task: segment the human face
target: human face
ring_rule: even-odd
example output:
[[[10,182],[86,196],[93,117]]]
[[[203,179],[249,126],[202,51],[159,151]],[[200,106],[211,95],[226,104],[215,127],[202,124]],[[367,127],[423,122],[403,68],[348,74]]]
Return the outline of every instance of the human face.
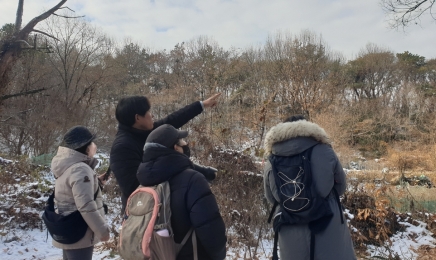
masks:
[[[184,154],[183,153],[183,149],[182,146],[187,145],[187,143],[184,139],[180,139],[174,146],[174,149],[180,153]]]
[[[138,114],[135,115],[135,122],[133,126],[134,128],[142,130],[152,130],[153,128],[154,120],[153,122],[153,117],[150,111],[150,110],[146,112],[144,116],[142,116]]]
[[[97,151],[97,147],[95,143],[93,142],[91,142],[91,143],[87,148],[86,152],[89,158],[90,156],[90,158],[94,157]]]

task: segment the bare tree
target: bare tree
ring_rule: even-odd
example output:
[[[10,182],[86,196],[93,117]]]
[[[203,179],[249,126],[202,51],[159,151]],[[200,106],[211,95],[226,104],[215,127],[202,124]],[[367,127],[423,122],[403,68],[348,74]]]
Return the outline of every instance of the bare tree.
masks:
[[[392,28],[405,27],[409,26],[412,23],[419,24],[421,17],[424,13],[428,13],[436,21],[436,17],[433,12],[433,7],[436,1],[436,0],[381,0],[380,4],[387,15],[392,17],[390,24]]]
[[[290,34],[279,34],[267,40],[264,50],[266,61],[270,63],[269,70],[269,74],[272,78],[271,82],[271,86],[277,90],[277,101],[284,105],[280,110],[280,114],[302,113],[307,115],[329,105],[333,100],[338,88],[337,83],[334,79],[339,77],[336,67],[340,66],[343,61],[341,57],[334,56],[329,50],[327,45],[321,38],[309,31],[304,31],[298,36],[293,36]]]
[[[39,33],[50,37],[54,37],[36,29],[35,26],[52,15],[61,16],[54,12],[67,7],[62,7],[67,0],[63,0],[47,11],[34,18],[22,28],[22,21],[24,6],[24,0],[19,0],[18,5],[15,24],[14,25],[14,31],[11,37],[6,38],[1,42],[0,51],[0,96],[2,96],[9,81],[9,73],[16,62],[19,58],[21,53],[24,49],[32,49],[36,50],[41,49],[36,46],[36,39],[32,45],[28,43],[29,35],[33,32]],[[65,17],[69,19],[74,17]],[[38,90],[43,92],[44,89]]]

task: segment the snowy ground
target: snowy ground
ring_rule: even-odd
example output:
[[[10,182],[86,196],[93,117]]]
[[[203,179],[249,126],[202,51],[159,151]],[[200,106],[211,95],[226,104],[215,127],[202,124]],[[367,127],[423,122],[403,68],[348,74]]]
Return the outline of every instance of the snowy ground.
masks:
[[[62,259],[62,253],[60,249],[53,247],[51,238],[45,230],[34,229],[30,230],[23,230],[19,228],[11,228],[10,224],[14,219],[9,219],[0,224],[0,260],[36,259],[42,259],[55,260]],[[418,221],[410,221],[416,224],[411,224],[406,221],[399,223],[406,227],[405,231],[396,233],[391,239],[392,244],[388,244],[384,247],[367,246],[368,259],[388,259],[387,256],[399,255],[400,259],[409,260],[417,260],[418,256],[415,250],[426,245],[435,248],[436,242],[431,232],[427,230],[425,223]],[[246,245],[241,245],[237,248],[228,248],[227,259],[250,259],[254,258],[248,251]],[[273,241],[261,241],[257,249],[256,258],[260,260],[270,259]],[[101,243],[95,247],[93,259],[120,259],[118,255],[114,255]],[[24,185],[20,186],[17,193],[21,192],[38,183],[31,182]],[[36,199],[28,197],[29,200],[42,203],[46,202],[46,197],[41,197]],[[50,183],[54,182],[53,178],[49,173],[43,178]],[[108,214],[107,218],[110,225],[115,218],[115,215]],[[25,208],[26,212],[31,212],[42,213],[33,208]],[[0,194],[0,199],[5,199],[7,194]],[[0,162],[7,161],[0,157]],[[5,214],[1,210],[0,214]],[[354,228],[350,229],[354,232]]]
[[[49,234],[47,238],[46,232],[38,230],[26,231],[16,229],[1,238],[0,249],[0,259],[5,260],[22,260],[33,259],[62,260],[62,254],[61,249],[56,248],[51,245],[52,240]],[[111,256],[109,251],[102,250],[102,242],[94,249],[93,259],[113,259],[117,260],[120,259],[118,255],[114,256]],[[262,244],[264,248],[260,250],[265,250],[265,253],[259,254],[257,256],[259,260],[270,259],[264,254],[270,255],[272,244],[270,241],[264,241]],[[244,255],[243,250],[231,249],[230,248],[227,259],[245,259],[243,258],[237,258],[237,255]],[[245,256],[249,257],[248,251]]]
[[[0,251],[0,259],[4,260],[33,259],[38,259],[57,260],[62,259],[61,250],[56,248],[51,245],[51,237],[44,231],[36,230],[26,231],[15,229],[7,234],[1,236]],[[379,257],[385,257],[391,253],[397,253],[401,259],[418,259],[417,255],[413,250],[418,248],[423,245],[435,246],[436,242],[431,233],[426,228],[426,224],[418,221],[417,227],[406,222],[400,223],[407,226],[406,231],[394,235],[392,239],[392,245],[388,246],[389,250],[382,248],[371,246],[368,247],[368,252],[372,259],[384,259]],[[268,259],[271,254],[272,245],[272,241],[263,241],[259,250],[257,256],[259,260]],[[121,259],[117,256],[111,256],[108,250],[103,250],[100,243],[95,249],[93,259]],[[229,248],[227,259],[242,259],[244,252],[248,260],[250,255],[242,249]]]
[[[420,221],[416,221],[416,226],[411,224],[407,222],[398,222],[407,227],[405,232],[399,232],[392,237],[391,236],[392,245],[387,245],[383,248],[372,246],[368,246],[368,251],[367,251],[372,258],[378,257],[382,257],[381,260],[390,255],[398,255],[402,259],[418,259],[418,254],[414,251],[422,246],[427,245],[434,248],[436,244],[436,240],[432,237],[432,233],[426,229],[427,224]]]

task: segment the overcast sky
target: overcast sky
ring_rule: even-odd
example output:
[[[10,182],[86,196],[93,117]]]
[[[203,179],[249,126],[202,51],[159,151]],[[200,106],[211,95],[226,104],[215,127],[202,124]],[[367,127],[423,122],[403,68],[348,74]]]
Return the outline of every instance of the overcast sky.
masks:
[[[349,59],[353,59],[367,43],[373,43],[381,47],[387,48],[395,53],[407,51],[430,58],[436,58],[436,23],[430,19],[423,19],[421,25],[408,28],[406,32],[389,29],[387,20],[377,0],[302,0],[298,1],[286,0],[68,0],[65,5],[75,10],[78,15],[84,15],[94,25],[100,28],[108,35],[120,41],[128,37],[134,41],[156,50],[172,49],[175,44],[204,35],[211,37],[221,46],[227,49],[233,47],[242,49],[264,43],[268,36],[279,31],[297,35],[304,30],[309,30],[321,36],[331,49],[342,53]],[[25,0],[23,23],[26,23],[35,16],[56,4],[60,0]],[[0,0],[0,25],[7,23],[14,23],[18,0]]]

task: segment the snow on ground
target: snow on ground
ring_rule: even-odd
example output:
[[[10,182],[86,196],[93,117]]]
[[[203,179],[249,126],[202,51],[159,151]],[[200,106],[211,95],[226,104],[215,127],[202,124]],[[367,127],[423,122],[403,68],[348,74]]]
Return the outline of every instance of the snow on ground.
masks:
[[[418,259],[418,255],[412,250],[415,250],[422,246],[427,245],[431,247],[435,247],[436,241],[432,236],[432,233],[426,229],[427,224],[420,221],[415,220],[416,224],[414,225],[407,222],[398,222],[406,227],[405,232],[399,232],[392,237],[391,236],[392,245],[386,244],[385,247],[368,246],[368,254],[372,257],[386,257],[391,254],[392,256],[397,255],[402,259],[408,259],[413,260]]]
[[[4,260],[35,259],[59,260],[63,258],[61,250],[52,246],[51,242],[51,237],[44,231],[38,229],[30,230],[14,229],[7,234],[1,234],[0,251],[0,259]],[[393,255],[398,254],[400,259],[417,260],[417,254],[412,249],[417,249],[421,246],[428,245],[433,247],[436,242],[431,233],[426,228],[426,224],[417,220],[415,225],[405,222],[400,223],[406,227],[405,232],[400,232],[396,234],[391,238],[392,244],[385,247],[368,246],[368,253],[372,260],[376,257],[386,257],[390,254]],[[257,251],[257,256],[259,260],[269,259],[272,251],[272,241],[262,241]],[[229,248],[227,255],[227,259],[245,259],[242,257],[252,258],[246,248],[242,244],[241,248]],[[102,248],[102,243],[96,246],[94,252],[93,259],[112,259],[119,260],[119,255],[111,256],[109,251]]]
[[[26,231],[16,229],[6,235],[1,237],[0,248],[0,259],[5,260],[26,260],[30,259],[41,260],[62,260],[62,250],[52,246],[52,238],[44,231],[37,229]],[[119,255],[111,256],[108,250],[102,250],[102,243],[99,243],[94,250],[93,259],[97,260],[108,259],[120,260]],[[259,260],[267,260],[271,254],[272,245],[272,241],[262,241],[258,252],[257,256]],[[228,255],[227,259],[234,259],[243,260],[245,249],[236,249],[232,248],[228,250],[227,256]],[[249,257],[249,253],[247,251],[245,256]]]
[[[52,240],[49,234],[44,230],[37,229],[27,230],[23,230],[19,228],[11,228],[9,222],[13,220],[10,219],[0,224],[0,259],[3,260],[37,259],[58,260],[62,259],[62,250],[52,246]],[[419,221],[409,221],[415,224],[410,224],[407,220],[399,223],[405,226],[405,230],[394,235],[391,239],[392,244],[388,244],[384,247],[369,246],[367,251],[371,259],[397,255],[402,259],[413,260],[417,260],[418,256],[413,250],[426,245],[433,247],[436,245],[436,239],[432,238],[432,233],[426,229],[426,224]],[[238,260],[254,258],[250,253],[246,245],[240,243],[240,246],[233,248],[228,248],[227,259]],[[256,250],[256,255],[257,259],[262,260],[270,259],[272,253],[273,241],[264,240],[259,242],[259,246]],[[94,250],[93,259],[113,259],[118,260],[121,258],[117,255],[112,255],[109,249],[100,242]],[[14,186],[16,194],[20,194],[24,190],[39,183],[31,182],[23,185]],[[115,213],[107,215],[108,224],[119,225],[115,217]],[[42,179],[50,183],[54,183],[54,178],[49,172],[45,172]],[[33,202],[41,203],[45,202],[47,198],[43,196],[39,198],[30,198]],[[114,205],[108,205],[113,207],[111,212],[118,212],[120,203],[115,201]],[[26,208],[25,211],[40,213],[36,209]],[[0,157],[0,162],[7,163],[11,163],[14,161],[6,160]],[[5,198],[12,194],[0,194],[0,200]],[[102,161],[106,158],[102,154],[99,159]],[[345,210],[349,217],[351,214]]]

